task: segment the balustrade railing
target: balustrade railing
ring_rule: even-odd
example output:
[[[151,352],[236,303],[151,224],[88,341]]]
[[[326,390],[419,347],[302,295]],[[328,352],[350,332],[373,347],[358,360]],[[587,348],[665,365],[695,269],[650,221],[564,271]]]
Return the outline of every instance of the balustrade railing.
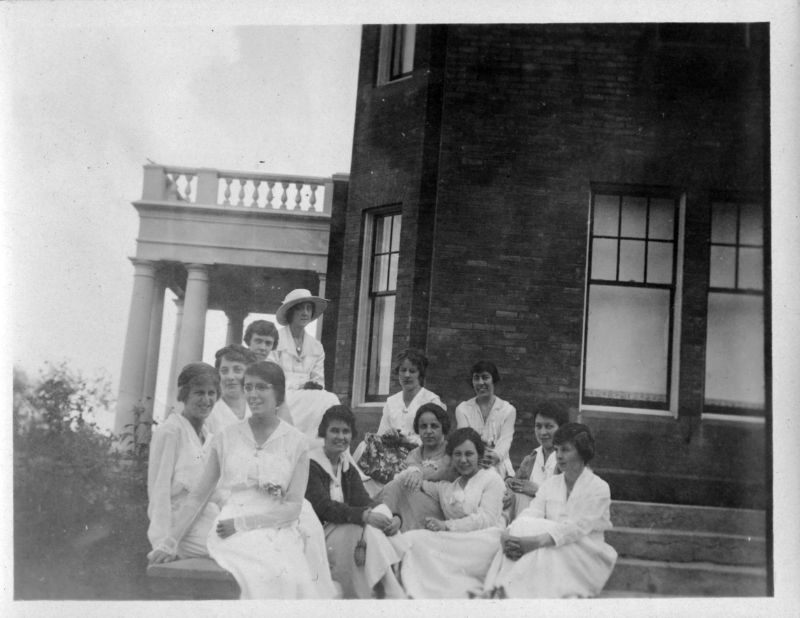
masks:
[[[252,172],[233,172],[202,168],[191,168],[155,165],[145,165],[143,199],[183,203],[214,205],[226,208],[271,210],[276,211],[330,213],[333,194],[333,178],[282,175]]]

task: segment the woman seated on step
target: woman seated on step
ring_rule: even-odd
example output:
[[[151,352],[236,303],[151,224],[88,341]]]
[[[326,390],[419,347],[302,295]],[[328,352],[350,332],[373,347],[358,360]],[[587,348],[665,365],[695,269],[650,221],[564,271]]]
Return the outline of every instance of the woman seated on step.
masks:
[[[408,454],[405,460],[406,469],[397,474],[393,480],[385,486],[381,494],[381,499],[394,513],[398,513],[402,520],[401,532],[424,528],[428,517],[445,519],[437,497],[421,491],[423,481],[454,481],[459,476],[446,452],[446,437],[450,430],[451,422],[447,413],[438,404],[426,403],[417,410],[413,424],[414,432],[420,437],[422,444]]]
[[[208,553],[221,567],[231,572],[239,584],[242,599],[303,599],[332,598],[335,592],[325,554],[322,567],[315,572],[309,568],[298,523],[307,483],[309,466],[307,439],[302,433],[278,418],[277,409],[284,399],[285,377],[280,367],[272,362],[259,361],[245,371],[244,388],[252,415],[247,419],[227,426],[213,438],[207,464],[202,475],[174,520],[165,542],[147,556],[151,564],[174,559],[178,547],[205,508],[217,484],[230,494],[208,535]]]
[[[594,597],[600,592],[610,576],[618,553],[604,541],[604,531],[612,527],[610,519],[610,493],[608,484],[595,475],[586,465],[595,455],[595,441],[588,427],[577,423],[566,423],[557,430],[553,439],[556,459],[561,473],[551,477],[540,486],[530,506],[519,514],[503,533],[501,543],[485,581],[487,594],[512,598],[559,598]]]
[[[504,514],[508,522],[512,521],[528,506],[542,484],[557,472],[556,458],[554,452],[553,438],[558,428],[569,421],[569,411],[561,402],[546,400],[535,405],[533,410],[534,426],[534,435],[539,444],[532,452],[523,459],[515,475],[506,478],[507,491],[504,501]]]
[[[482,592],[485,575],[497,550],[502,532],[502,503],[505,486],[499,475],[492,469],[480,469],[479,462],[485,454],[485,448],[479,434],[471,428],[457,429],[447,440],[447,451],[459,476],[455,481],[422,482],[422,491],[438,499],[444,518],[427,517],[426,528],[401,534],[411,545],[404,555],[401,565],[401,581],[410,598],[468,598],[469,592]]]
[[[495,391],[501,377],[496,365],[489,360],[480,360],[474,364],[470,370],[468,380],[475,392],[475,397],[458,405],[455,415],[458,428],[471,427],[480,434],[486,448],[486,453],[479,464],[483,468],[494,468],[503,480],[514,473],[509,454],[513,438],[516,413],[514,406],[496,396]]]
[[[167,550],[170,530],[174,522],[174,517],[187,500],[189,493],[198,483],[210,454],[211,435],[205,423],[220,393],[220,382],[216,369],[205,363],[192,363],[183,368],[178,378],[178,402],[183,404],[183,410],[172,414],[154,430],[150,446],[148,470],[148,514],[150,521],[148,537],[154,551]],[[171,553],[171,557],[182,559],[208,556],[207,537],[219,510],[216,501],[209,501],[196,520]]]
[[[420,436],[415,432],[413,425],[418,409],[425,404],[434,404],[446,411],[446,407],[437,395],[423,387],[428,366],[428,359],[422,352],[409,348],[401,351],[395,358],[392,373],[400,383],[401,391],[390,396],[386,401],[377,433],[367,433],[353,455],[361,471],[371,479],[366,480],[365,485],[370,495],[376,497],[385,484],[392,480],[396,474],[405,468],[405,460],[411,451],[421,444]]]
[[[358,471],[344,455],[356,433],[355,417],[347,406],[339,405],[329,408],[323,415],[318,432],[324,444],[310,452],[310,467],[306,497],[323,523],[332,578],[342,586],[344,598],[370,598],[374,596],[389,598],[406,598],[391,567],[399,562],[403,552],[403,542],[393,542],[386,538],[396,535],[402,521],[384,505],[373,502],[364,488]],[[366,545],[360,557],[356,555],[359,543]]]

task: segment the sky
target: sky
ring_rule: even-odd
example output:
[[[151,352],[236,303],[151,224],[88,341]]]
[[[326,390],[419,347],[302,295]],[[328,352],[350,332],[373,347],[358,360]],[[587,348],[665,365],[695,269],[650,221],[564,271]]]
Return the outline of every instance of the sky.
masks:
[[[305,26],[185,27],[144,25],[136,27],[49,27],[12,31],[10,58],[11,121],[6,146],[12,154],[6,159],[10,198],[5,209],[14,291],[11,301],[13,363],[34,377],[45,362],[65,362],[88,375],[107,374],[116,390],[123,351],[134,271],[127,257],[135,255],[139,218],[131,202],[142,195],[142,165],[150,159],[161,164],[321,176],[350,170],[360,36],[360,26]],[[158,401],[165,393],[174,319],[173,293],[167,294]],[[205,360],[224,344],[226,320],[222,312],[209,312]]]

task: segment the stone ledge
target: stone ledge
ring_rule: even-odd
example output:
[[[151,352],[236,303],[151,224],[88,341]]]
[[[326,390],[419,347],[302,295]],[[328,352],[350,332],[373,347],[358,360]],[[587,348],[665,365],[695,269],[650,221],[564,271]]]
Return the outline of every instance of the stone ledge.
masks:
[[[210,558],[195,558],[148,566],[147,570],[148,584],[151,591],[156,597],[164,599],[194,599],[217,600],[238,599],[240,593],[238,585],[232,575]]]

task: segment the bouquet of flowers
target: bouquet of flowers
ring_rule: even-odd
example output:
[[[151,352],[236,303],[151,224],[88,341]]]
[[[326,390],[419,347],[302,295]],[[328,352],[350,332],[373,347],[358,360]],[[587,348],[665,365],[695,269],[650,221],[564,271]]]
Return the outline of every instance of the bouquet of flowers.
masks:
[[[359,468],[367,475],[379,482],[385,484],[392,480],[395,475],[406,468],[405,459],[409,452],[417,446],[413,443],[409,442],[400,434],[388,433],[381,437],[375,434],[367,434],[364,440],[366,447],[358,463]]]

